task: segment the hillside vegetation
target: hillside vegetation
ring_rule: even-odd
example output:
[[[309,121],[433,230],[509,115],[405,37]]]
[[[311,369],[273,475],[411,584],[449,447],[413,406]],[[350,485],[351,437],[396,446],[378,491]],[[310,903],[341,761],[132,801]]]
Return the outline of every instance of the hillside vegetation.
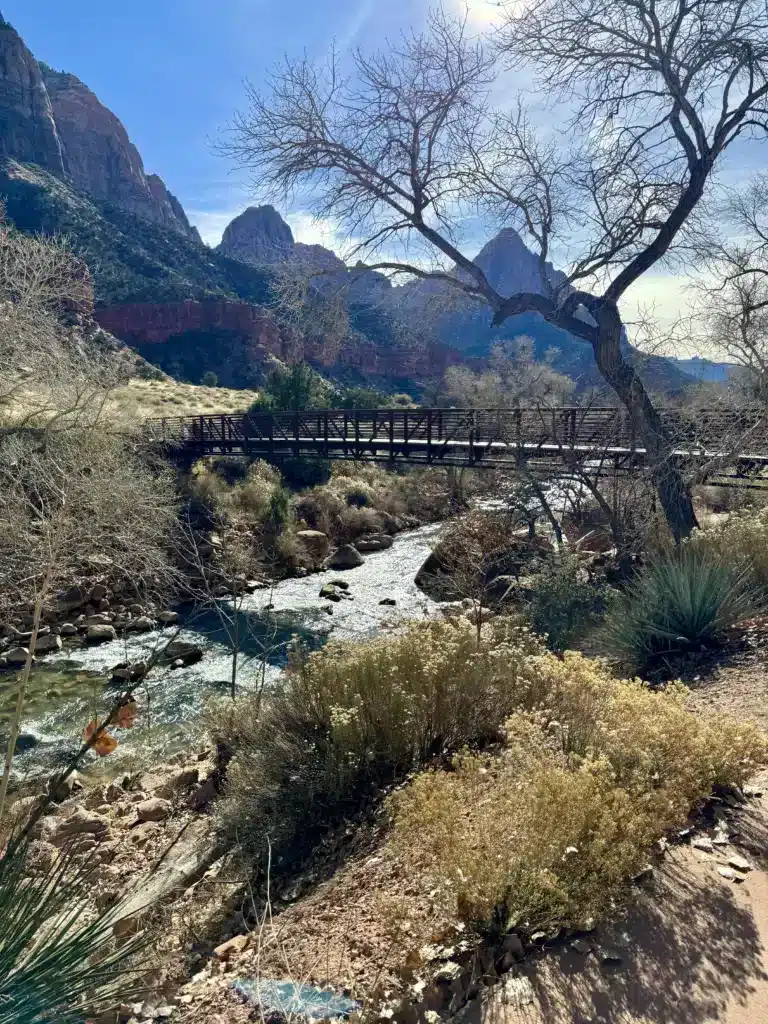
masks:
[[[21,231],[68,235],[76,253],[85,260],[93,277],[97,305],[107,305],[132,302],[160,302],[190,299],[237,298],[256,303],[265,303],[269,297],[269,279],[263,270],[226,257],[170,229],[121,210],[109,204],[96,202],[38,166],[9,160],[0,163],[0,197],[4,200],[8,217]]]

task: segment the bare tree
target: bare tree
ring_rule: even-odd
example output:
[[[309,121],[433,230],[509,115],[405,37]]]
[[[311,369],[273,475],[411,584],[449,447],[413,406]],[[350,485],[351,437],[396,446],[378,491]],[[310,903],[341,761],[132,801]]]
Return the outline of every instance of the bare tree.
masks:
[[[128,584],[137,590],[162,591],[170,586],[175,573],[168,561],[176,515],[174,491],[169,474],[151,470],[123,437],[107,434],[98,420],[88,427],[53,431],[16,430],[0,438],[0,580],[0,609],[31,608],[32,614],[31,633],[19,682],[0,789],[0,819],[2,812],[30,673],[35,654],[44,608],[59,587],[72,585],[87,575],[89,562],[96,557],[107,568],[113,585]]]
[[[696,238],[696,256],[708,273],[696,286],[692,322],[692,339],[702,348],[721,353],[741,367],[736,382],[746,399],[764,404],[768,401],[768,174],[760,173],[744,188],[732,193],[716,207],[716,214]]]
[[[530,0],[506,8],[500,44],[492,50],[469,38],[465,24],[434,13],[427,33],[409,36],[380,54],[354,54],[354,74],[345,77],[336,54],[320,69],[304,57],[278,66],[266,95],[249,88],[250,109],[236,118],[229,152],[256,171],[261,189],[280,194],[300,192],[316,214],[343,223],[371,268],[408,274],[457,289],[491,307],[495,326],[516,314],[532,310],[592,346],[600,372],[627,408],[646,447],[657,491],[675,537],[682,538],[696,525],[692,504],[681,473],[669,457],[665,429],[637,373],[622,353],[623,327],[618,305],[630,286],[660,261],[671,257],[691,216],[709,186],[717,162],[737,138],[764,134],[768,91],[768,14],[759,0]],[[462,249],[459,237],[463,209],[483,211],[524,231],[539,249],[541,291],[502,296]],[[569,112],[567,149],[538,138],[523,107],[493,111],[488,95],[501,59],[535,72],[540,90]],[[548,264],[554,244],[575,250],[567,275],[554,274]],[[424,265],[427,252],[436,257],[431,268]]]

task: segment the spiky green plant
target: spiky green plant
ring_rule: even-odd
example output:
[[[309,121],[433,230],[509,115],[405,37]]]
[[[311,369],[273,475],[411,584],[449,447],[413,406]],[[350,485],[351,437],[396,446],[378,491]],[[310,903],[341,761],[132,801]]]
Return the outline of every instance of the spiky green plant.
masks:
[[[111,934],[117,916],[114,910],[89,919],[87,907],[88,872],[78,867],[66,851],[49,870],[33,876],[28,869],[28,843],[10,843],[0,861],[0,1024],[68,1024],[83,1021],[85,1008],[109,1006],[134,985],[130,963],[146,941],[141,934],[116,948]]]
[[[731,564],[721,555],[702,544],[685,544],[659,556],[642,570],[613,604],[605,622],[603,637],[607,651],[637,670],[645,669],[659,656],[682,652],[720,642],[729,627],[760,612],[765,606],[765,594],[753,584],[746,569]]]

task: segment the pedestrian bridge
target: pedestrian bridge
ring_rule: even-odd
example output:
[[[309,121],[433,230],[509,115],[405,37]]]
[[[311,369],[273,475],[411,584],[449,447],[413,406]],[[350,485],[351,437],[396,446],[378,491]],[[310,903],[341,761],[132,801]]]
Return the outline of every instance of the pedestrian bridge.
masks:
[[[626,472],[642,467],[647,453],[625,410],[613,407],[536,407],[478,410],[431,408],[356,410],[330,409],[205,415],[149,420],[145,427],[148,440],[161,443],[189,462],[203,456],[239,456],[277,461],[288,458],[312,456],[335,460],[372,460],[391,463],[511,469],[525,465],[538,471],[554,464],[599,463]],[[755,483],[765,474],[768,486],[768,411],[707,409],[693,412],[665,411],[660,414],[670,442],[670,458],[696,469],[712,468],[707,478]]]

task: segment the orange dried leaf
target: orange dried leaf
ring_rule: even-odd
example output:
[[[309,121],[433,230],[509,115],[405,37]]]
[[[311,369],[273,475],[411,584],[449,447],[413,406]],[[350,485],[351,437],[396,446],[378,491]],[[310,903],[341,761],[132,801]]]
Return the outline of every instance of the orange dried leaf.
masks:
[[[118,727],[129,729],[133,727],[138,713],[138,706],[135,701],[125,705],[120,708],[117,716],[116,723]]]
[[[100,757],[106,756],[114,751],[118,746],[118,740],[111,734],[105,731],[100,736],[92,748]]]
[[[117,739],[105,730],[91,746],[95,753],[102,757],[111,753],[117,748],[118,744]],[[82,737],[85,742],[90,742],[99,727],[99,723],[96,718],[88,724],[83,732]]]
[[[88,742],[99,727],[98,719],[95,719],[87,725],[82,734],[83,741]]]

